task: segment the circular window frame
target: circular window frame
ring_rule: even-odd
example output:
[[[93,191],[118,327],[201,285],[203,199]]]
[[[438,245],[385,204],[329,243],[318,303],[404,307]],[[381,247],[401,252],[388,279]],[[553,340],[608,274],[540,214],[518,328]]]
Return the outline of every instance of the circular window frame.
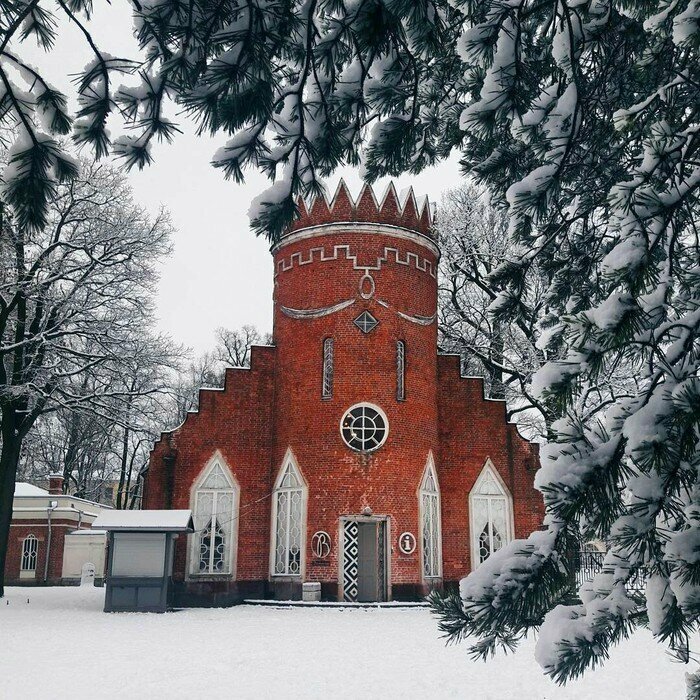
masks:
[[[365,454],[374,452],[381,448],[385,443],[389,434],[389,422],[385,413],[380,407],[375,404],[364,402],[360,402],[349,407],[343,414],[339,423],[339,429],[341,438],[346,447],[354,452]],[[368,449],[358,448],[348,443],[344,434],[344,422],[349,414],[359,408],[368,408],[373,410],[381,417],[384,422],[384,435],[377,445]]]

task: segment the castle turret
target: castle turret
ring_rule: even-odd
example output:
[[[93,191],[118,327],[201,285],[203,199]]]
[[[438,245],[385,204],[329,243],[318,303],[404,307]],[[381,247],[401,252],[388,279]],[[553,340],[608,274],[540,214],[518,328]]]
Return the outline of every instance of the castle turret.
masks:
[[[419,208],[412,190],[400,202],[392,183],[379,203],[370,185],[365,185],[355,202],[342,181],[331,201],[319,197],[308,206],[299,201],[300,216],[273,249],[275,269],[274,340],[277,350],[275,463],[281,463],[290,448],[313,497],[308,502],[308,520],[311,531],[337,532],[339,517],[368,513],[368,521],[396,532],[419,532],[416,490],[431,455],[437,454],[437,265],[439,257],[427,201]],[[396,557],[393,563],[394,579],[416,581],[418,552]],[[304,567],[312,579],[317,573],[313,560]]]

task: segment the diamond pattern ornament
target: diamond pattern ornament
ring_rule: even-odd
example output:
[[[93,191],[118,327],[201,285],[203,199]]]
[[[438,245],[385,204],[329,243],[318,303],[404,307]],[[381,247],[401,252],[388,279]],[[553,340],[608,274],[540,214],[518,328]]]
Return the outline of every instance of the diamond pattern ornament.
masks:
[[[358,590],[358,527],[357,522],[345,522],[343,530],[343,596],[345,601],[356,601]]]
[[[362,332],[366,334],[372,331],[378,324],[377,319],[369,312],[365,310],[356,318],[353,322]]]

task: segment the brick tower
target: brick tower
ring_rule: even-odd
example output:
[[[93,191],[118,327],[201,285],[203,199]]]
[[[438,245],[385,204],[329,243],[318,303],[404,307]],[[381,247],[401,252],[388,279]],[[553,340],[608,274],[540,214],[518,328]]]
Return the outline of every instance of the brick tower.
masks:
[[[481,380],[460,378],[458,357],[437,355],[437,267],[439,256],[427,201],[419,208],[411,190],[401,203],[392,184],[379,203],[371,187],[365,185],[355,202],[342,181],[331,202],[319,197],[308,207],[299,201],[300,216],[272,249],[275,273],[273,347],[253,348],[250,370],[228,369],[224,391],[201,391],[199,410],[174,431],[163,436],[153,451],[145,487],[144,508],[193,508],[197,532],[177,547],[176,566],[180,602],[226,603],[252,596],[299,597],[304,582],[320,583],[323,598],[370,601],[420,597],[433,587],[457,580],[515,535],[524,535],[539,524],[543,506],[532,488],[536,451],[506,422],[503,403],[484,400]]]

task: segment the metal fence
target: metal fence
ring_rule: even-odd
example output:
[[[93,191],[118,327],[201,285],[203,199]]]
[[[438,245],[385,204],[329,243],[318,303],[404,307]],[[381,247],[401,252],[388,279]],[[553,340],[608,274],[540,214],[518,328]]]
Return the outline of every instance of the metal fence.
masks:
[[[605,556],[605,552],[597,551],[584,550],[573,553],[574,586],[577,592],[582,584],[592,580],[596,574],[600,572],[603,568],[603,561]],[[639,568],[627,582],[627,587],[628,593],[636,595],[643,595],[645,591],[647,574],[645,570]]]

